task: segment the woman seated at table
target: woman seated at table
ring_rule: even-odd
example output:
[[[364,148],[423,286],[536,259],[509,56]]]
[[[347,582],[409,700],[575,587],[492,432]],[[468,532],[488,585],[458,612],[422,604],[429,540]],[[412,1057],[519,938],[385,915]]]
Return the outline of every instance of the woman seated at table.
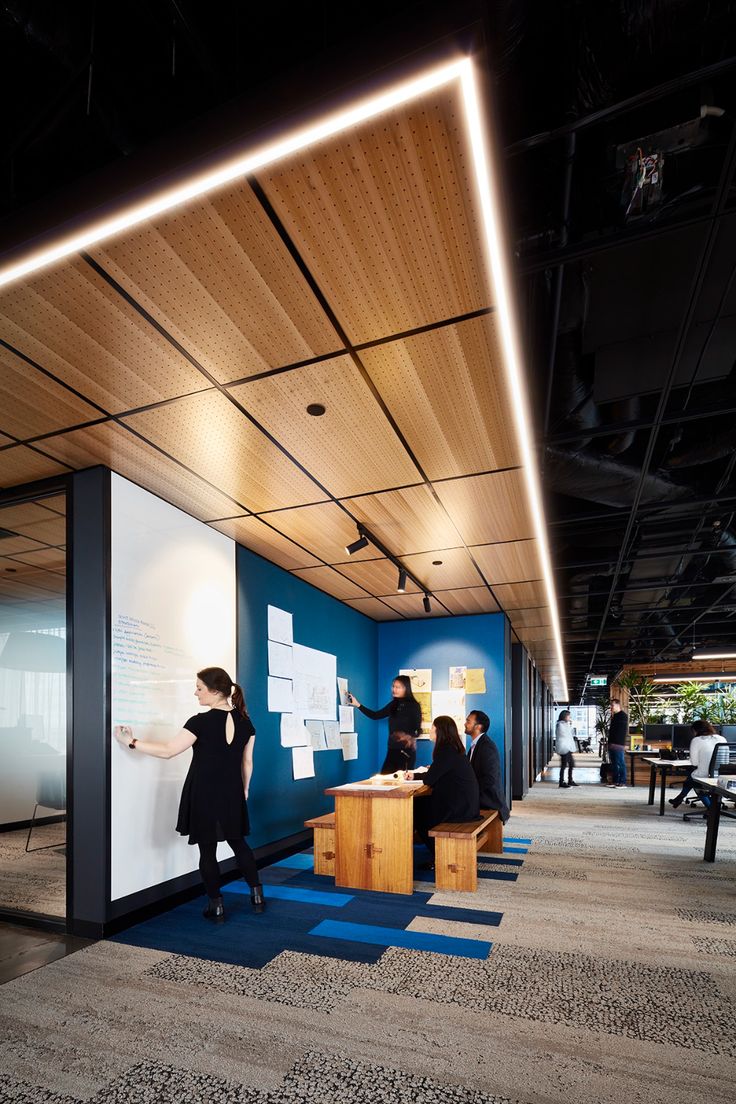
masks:
[[[727,742],[708,721],[698,720],[692,723],[693,739],[690,744],[689,758],[692,765],[689,770],[682,789],[674,798],[669,799],[669,803],[676,809],[694,786],[692,776],[707,776],[714,747],[719,744]],[[701,793],[699,795],[706,808],[710,806],[710,799],[707,794]]]
[[[429,835],[429,831],[438,824],[448,822],[462,822],[480,819],[478,782],[472,766],[466,756],[464,744],[459,735],[455,721],[447,716],[439,716],[433,720],[430,737],[434,742],[432,762],[429,768],[419,768],[410,774],[410,778],[419,779],[432,789],[431,795],[419,797],[414,802],[414,823],[417,831],[430,852],[434,855],[434,840]]]

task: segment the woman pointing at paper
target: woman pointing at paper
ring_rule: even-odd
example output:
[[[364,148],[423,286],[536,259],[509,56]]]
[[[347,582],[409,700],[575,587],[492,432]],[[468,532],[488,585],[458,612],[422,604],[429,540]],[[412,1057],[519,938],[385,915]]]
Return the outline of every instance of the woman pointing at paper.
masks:
[[[165,759],[173,758],[192,747],[192,760],[182,791],[176,830],[199,848],[200,856],[199,867],[209,899],[204,917],[218,922],[224,920],[224,908],[220,888],[220,875],[216,854],[218,842],[226,841],[234,854],[241,872],[250,887],[254,912],[264,912],[263,890],[254,855],[244,838],[250,831],[247,801],[253,766],[253,750],[255,730],[247,713],[242,690],[221,667],[209,667],[198,672],[195,693],[199,705],[209,710],[190,717],[176,736],[166,742],[137,739],[128,725],[115,726],[115,739],[134,753]]]
[[[367,717],[375,720],[387,718],[389,731],[386,757],[380,771],[381,774],[390,774],[398,770],[412,770],[416,760],[416,739],[421,730],[421,707],[412,694],[410,677],[403,675],[399,675],[394,678],[392,685],[392,697],[389,703],[378,711],[374,711],[363,705],[352,694],[348,694],[349,703],[355,706]]]

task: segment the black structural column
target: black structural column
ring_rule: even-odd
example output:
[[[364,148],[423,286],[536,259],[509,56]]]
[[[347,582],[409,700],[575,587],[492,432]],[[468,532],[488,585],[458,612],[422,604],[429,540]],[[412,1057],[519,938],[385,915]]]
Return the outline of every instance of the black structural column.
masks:
[[[512,795],[515,800],[522,800],[529,788],[529,665],[526,651],[522,644],[512,644]]]
[[[71,802],[72,814],[70,859],[73,865],[72,893],[68,908],[69,926],[72,933],[91,937],[102,936],[109,893],[109,783],[110,731],[109,702],[110,670],[110,472],[103,468],[94,468],[74,475],[71,480],[71,560],[72,581],[69,617],[72,645],[72,731]]]

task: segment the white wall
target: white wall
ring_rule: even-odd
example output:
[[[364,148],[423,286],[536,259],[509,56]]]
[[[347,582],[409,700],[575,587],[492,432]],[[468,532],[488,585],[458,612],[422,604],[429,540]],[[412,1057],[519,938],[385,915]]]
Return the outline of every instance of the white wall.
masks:
[[[131,724],[137,737],[162,741],[175,734],[199,707],[193,695],[197,670],[207,666],[222,666],[236,679],[236,587],[235,542],[115,474],[112,478],[112,724]],[[192,871],[198,866],[198,850],[175,832],[180,791],[192,757],[190,751],[167,761],[139,755],[113,742],[111,772],[111,897],[112,901]]]

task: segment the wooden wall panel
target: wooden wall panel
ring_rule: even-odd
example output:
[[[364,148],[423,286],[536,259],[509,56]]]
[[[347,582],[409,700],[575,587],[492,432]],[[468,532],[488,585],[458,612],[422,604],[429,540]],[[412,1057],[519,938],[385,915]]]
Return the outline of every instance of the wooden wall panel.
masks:
[[[349,598],[362,598],[367,596],[366,591],[331,567],[321,566],[310,568],[294,570],[293,574],[310,584],[341,600]]]
[[[237,504],[197,477],[189,474],[181,466],[150,447],[117,423],[111,422],[103,425],[75,431],[46,440],[43,445],[48,451],[78,469],[97,464],[103,464],[195,517],[206,520],[214,513],[222,517],[238,511]]]
[[[235,380],[275,367],[296,363],[340,348],[340,341],[246,181],[234,185],[194,202],[91,251],[96,260],[162,324],[220,383]]]
[[[367,526],[370,531],[396,555],[401,556],[437,549],[456,547],[461,543],[456,529],[427,487],[423,485],[349,500],[346,504],[354,515]]]
[[[212,527],[224,533],[240,544],[287,570],[291,571],[295,569],[319,565],[319,561],[290,540],[254,516],[243,516],[211,522]]]
[[[471,547],[471,551],[487,580],[491,585],[536,579],[541,575],[536,540],[529,540],[505,542],[489,545]]]
[[[523,475],[520,470],[515,470],[434,483],[435,489],[466,544],[473,545],[486,542],[516,540],[532,536],[533,530],[527,509]]]
[[[60,384],[50,379],[4,348],[0,348],[0,426],[15,437],[23,439],[70,427],[99,417],[99,411],[81,399]]]
[[[358,536],[356,526],[340,507],[334,503],[330,502],[266,514],[263,518],[277,530],[309,550],[328,564],[344,562],[347,556],[346,546],[356,540]],[[375,557],[375,550],[370,546],[354,554],[355,561]]]
[[[458,87],[439,90],[263,170],[257,176],[279,216],[353,342],[362,342],[393,334],[492,305],[474,189],[474,176]]]
[[[255,512],[310,503],[324,499],[324,493],[262,433],[221,393],[212,391],[196,395],[124,419],[125,423],[185,464],[249,510]]]
[[[344,357],[245,384],[231,390],[234,397],[290,451],[336,497],[345,497],[375,490],[420,482],[420,475],[360,373],[349,357]],[[306,412],[310,403],[322,404],[326,409],[325,415],[314,417]]]
[[[437,591],[436,595],[451,612],[456,615],[466,615],[484,613],[494,613],[500,610],[487,587],[467,587],[462,589]]]
[[[407,339],[361,351],[361,359],[429,478],[433,480],[518,465],[519,459],[507,401],[496,319],[494,315],[423,333]]]
[[[0,486],[5,487],[15,486],[41,479],[66,474],[68,468],[63,464],[33,449],[23,446],[17,446],[11,448],[0,450]]]

